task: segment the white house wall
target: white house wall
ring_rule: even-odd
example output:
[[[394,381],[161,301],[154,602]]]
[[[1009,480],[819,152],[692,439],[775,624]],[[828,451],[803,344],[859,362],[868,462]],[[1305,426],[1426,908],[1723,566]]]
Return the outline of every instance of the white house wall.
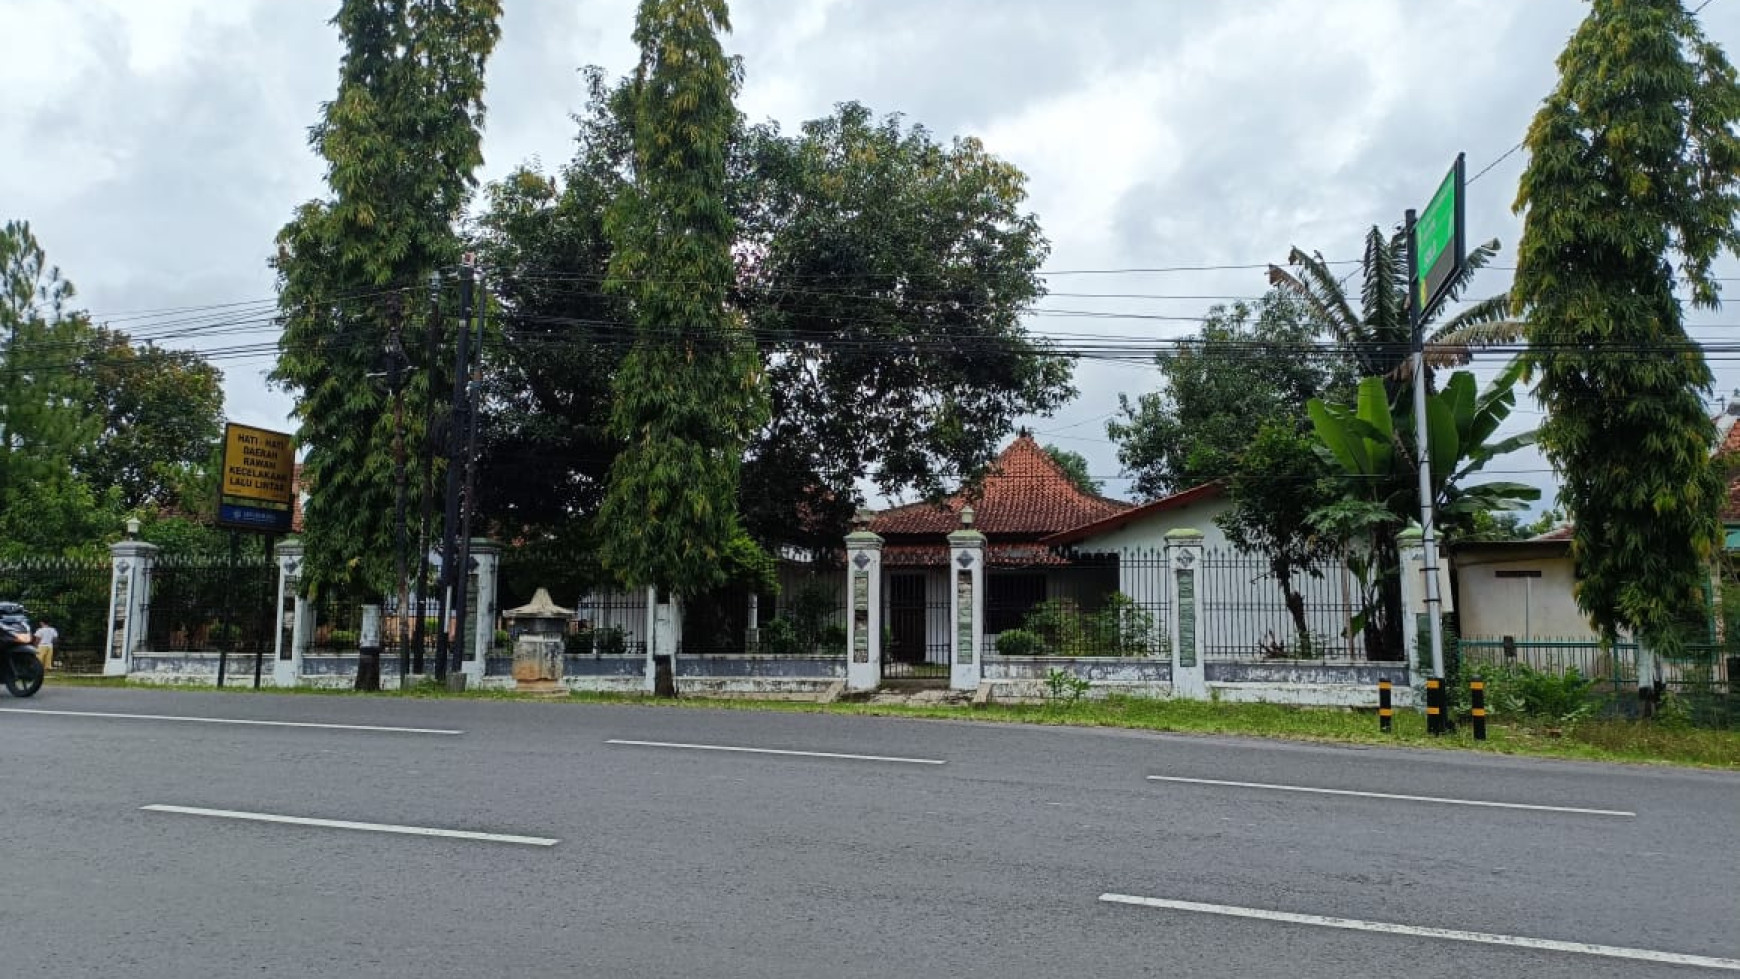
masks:
[[[1162,512],[1137,518],[1126,525],[1077,543],[1072,547],[1081,552],[1107,552],[1134,549],[1157,549],[1164,546],[1164,535],[1172,529],[1193,529],[1202,532],[1204,548],[1212,550],[1231,547],[1223,532],[1214,520],[1231,508],[1230,501],[1222,497],[1200,500]]]
[[[1599,636],[1577,605],[1573,591],[1574,584],[1573,563],[1568,555],[1507,556],[1501,553],[1482,553],[1476,550],[1457,555],[1456,568],[1462,606],[1459,613],[1460,634],[1466,638],[1499,638],[1509,635],[1521,640],[1529,638],[1598,641]],[[1539,572],[1539,578],[1498,577],[1500,572]]]
[[[1073,548],[1082,553],[1116,552],[1120,555],[1120,590],[1138,602],[1150,606],[1164,601],[1169,585],[1167,573],[1149,568],[1146,563],[1164,558],[1166,533],[1182,528],[1202,533],[1206,566],[1198,572],[1198,588],[1204,599],[1203,619],[1197,630],[1206,655],[1254,654],[1257,643],[1269,637],[1278,642],[1291,642],[1295,630],[1281,590],[1257,563],[1258,558],[1237,552],[1215,520],[1232,508],[1226,497],[1212,497],[1136,518],[1128,524],[1076,543]],[[1330,642],[1341,656],[1357,656],[1361,652],[1358,638],[1344,636],[1348,620],[1359,601],[1358,583],[1342,563],[1334,563],[1324,568],[1322,578],[1299,577],[1295,582],[1305,598],[1309,626],[1318,640]],[[1230,559],[1238,560],[1240,568],[1215,565]]]

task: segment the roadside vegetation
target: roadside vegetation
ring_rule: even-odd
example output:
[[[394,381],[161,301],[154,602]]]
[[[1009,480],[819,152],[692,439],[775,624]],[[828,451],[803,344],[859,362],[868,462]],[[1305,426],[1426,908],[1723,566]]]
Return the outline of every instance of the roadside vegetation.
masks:
[[[1392,734],[1380,733],[1375,711],[1121,697],[1077,699],[1062,687],[1041,703],[978,706],[807,702],[746,699],[658,699],[636,695],[575,693],[569,703],[837,714],[959,721],[1116,728],[1188,734],[1269,738],[1311,742],[1427,748],[1611,762],[1665,764],[1740,770],[1740,731],[1702,728],[1678,721],[1666,710],[1651,722],[1600,716],[1519,712],[1498,714],[1490,723],[1486,742],[1475,741],[1465,715],[1452,734],[1435,738],[1426,734],[1424,716],[1410,710],[1398,710]],[[246,685],[219,691],[209,687],[174,688],[192,692],[430,699],[530,700],[512,691],[488,690],[453,693],[431,683],[403,691],[364,692],[305,688],[255,691]],[[50,676],[49,686],[161,688],[114,678]]]

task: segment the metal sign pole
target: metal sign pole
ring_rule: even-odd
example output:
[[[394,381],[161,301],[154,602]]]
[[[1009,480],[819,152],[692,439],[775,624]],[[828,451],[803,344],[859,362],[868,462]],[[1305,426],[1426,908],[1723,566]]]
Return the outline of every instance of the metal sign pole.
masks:
[[[1424,588],[1430,638],[1432,677],[1442,680],[1445,675],[1438,566],[1435,532],[1435,511],[1432,485],[1426,374],[1421,288],[1416,282],[1418,251],[1415,233],[1416,213],[1411,208],[1405,215],[1409,270],[1409,294],[1408,307],[1412,345],[1413,394],[1424,566]]]

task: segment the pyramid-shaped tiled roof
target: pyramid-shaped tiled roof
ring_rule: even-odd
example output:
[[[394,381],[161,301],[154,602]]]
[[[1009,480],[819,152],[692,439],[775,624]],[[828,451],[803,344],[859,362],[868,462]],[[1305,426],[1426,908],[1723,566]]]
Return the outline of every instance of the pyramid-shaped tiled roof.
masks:
[[[921,536],[933,539],[960,528],[960,511],[969,504],[975,511],[974,527],[992,539],[1037,539],[1111,516],[1130,508],[1131,504],[1081,491],[1033,437],[1023,431],[996,460],[975,498],[958,492],[939,505],[926,502],[888,509],[875,516],[869,529],[887,538]]]

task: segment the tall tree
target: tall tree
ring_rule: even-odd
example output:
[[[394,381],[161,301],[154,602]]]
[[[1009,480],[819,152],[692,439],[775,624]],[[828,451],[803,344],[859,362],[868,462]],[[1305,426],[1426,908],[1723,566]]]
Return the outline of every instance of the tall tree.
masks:
[[[817,515],[822,543],[835,544],[858,500],[857,483],[867,481],[889,496],[908,491],[932,496],[989,465],[1020,415],[1048,413],[1073,396],[1070,362],[1055,356],[1022,325],[1027,311],[1044,293],[1038,272],[1050,249],[1033,214],[1024,212],[1026,175],[969,137],[945,143],[894,116],[878,119],[863,105],[847,103],[788,137],[767,125],[747,133],[744,152],[760,180],[743,188],[746,311],[763,346],[773,398],[773,420],[757,437],[745,475],[749,518],[767,536]]]
[[[634,148],[633,184],[614,203],[606,227],[613,246],[609,285],[629,298],[636,329],[636,341],[614,377],[611,431],[626,446],[612,465],[600,515],[602,561],[628,586],[655,586],[678,597],[692,597],[725,582],[727,563],[746,540],[736,505],[744,449],[767,415],[761,366],[739,315],[727,304],[734,277],[733,218],[726,201],[726,156],[734,117],[735,72],[718,39],[730,29],[725,0],[641,0],[633,37],[642,52],[631,92]]]
[[[74,456],[75,470],[97,490],[116,489],[122,506],[131,512],[153,502],[162,505],[183,505],[181,497],[195,471],[208,464],[221,433],[224,403],[221,372],[195,352],[167,349],[148,342],[136,346],[125,332],[108,328],[96,328],[77,367],[93,393],[102,418],[102,430]]]
[[[989,464],[1018,417],[1049,412],[1072,396],[1069,361],[1054,355],[1023,326],[1024,312],[1043,291],[1037,272],[1047,251],[1035,217],[1022,211],[1024,176],[971,140],[940,141],[921,128],[850,103],[790,134],[734,119],[725,163],[737,267],[728,301],[750,327],[769,381],[771,413],[749,444],[739,498],[746,527],[764,542],[835,547],[867,483],[892,494],[933,492]],[[494,519],[562,537],[565,549],[585,551],[607,471],[622,445],[608,429],[610,384],[632,340],[630,296],[601,290],[614,251],[604,218],[633,173],[632,83],[616,87],[591,68],[587,108],[577,117],[579,152],[555,179],[527,168],[492,186],[479,247],[498,274],[503,343],[492,349],[491,407],[482,450],[487,478],[480,501]]]
[[[1121,415],[1108,424],[1108,434],[1119,443],[1119,460],[1137,479],[1137,492],[1153,498],[1217,480],[1225,485],[1232,506],[1215,521],[1235,547],[1264,557],[1292,618],[1299,642],[1307,652],[1310,641],[1301,578],[1321,574],[1320,568],[1340,547],[1332,536],[1315,532],[1306,517],[1335,498],[1329,469],[1313,450],[1304,409],[1311,398],[1336,396],[1351,386],[1355,362],[1340,352],[1315,345],[1320,328],[1310,306],[1283,289],[1273,289],[1256,304],[1212,309],[1198,335],[1156,359],[1166,382],[1162,390],[1120,400]]]
[[[1535,117],[1524,142],[1531,155],[1514,205],[1525,221],[1512,297],[1530,321],[1528,355],[1547,414],[1540,440],[1563,480],[1560,498],[1574,522],[1579,604],[1604,634],[1632,631],[1647,648],[1675,650],[1683,621],[1702,620],[1712,559],[1720,549],[1724,481],[1709,457],[1715,431],[1701,400],[1713,379],[1700,349],[1687,338],[1674,264],[1695,307],[1715,307],[1720,293],[1711,265],[1722,252],[1740,252],[1740,86],[1727,59],[1678,0],[1595,0],[1558,60],[1560,80]],[[1650,668],[1640,663],[1640,684],[1651,682]]]
[[[1232,475],[1240,456],[1263,424],[1276,421],[1304,433],[1303,408],[1311,398],[1330,396],[1353,383],[1350,360],[1335,351],[1314,346],[1319,327],[1310,307],[1281,291],[1273,290],[1257,303],[1212,308],[1198,334],[1155,358],[1165,382],[1161,390],[1142,394],[1134,402],[1121,394],[1119,415],[1106,425],[1109,437],[1117,443],[1120,463],[1136,478],[1136,493],[1154,499]]]
[[[0,546],[9,551],[57,552],[88,541],[109,528],[100,526],[96,498],[74,474],[71,461],[99,431],[99,420],[90,407],[92,388],[76,368],[81,350],[93,334],[87,315],[70,307],[76,289],[45,261],[45,253],[26,222],[10,221],[0,228]]]
[[[400,433],[384,386],[371,380],[395,354],[387,348],[396,325],[407,352],[422,349],[413,328],[439,328],[415,314],[429,272],[453,266],[460,254],[454,224],[461,217],[480,164],[485,63],[499,36],[500,0],[344,0],[334,20],[345,48],[337,94],[310,132],[310,143],[326,162],[330,198],[305,204],[279,234],[277,268],[285,328],[274,379],[294,394],[299,446],[305,451],[307,579],[314,588],[335,587],[363,597],[380,595],[390,580],[396,547],[394,441],[420,445],[424,425],[414,412]],[[409,400],[420,404],[438,366],[426,363],[411,374]]]

